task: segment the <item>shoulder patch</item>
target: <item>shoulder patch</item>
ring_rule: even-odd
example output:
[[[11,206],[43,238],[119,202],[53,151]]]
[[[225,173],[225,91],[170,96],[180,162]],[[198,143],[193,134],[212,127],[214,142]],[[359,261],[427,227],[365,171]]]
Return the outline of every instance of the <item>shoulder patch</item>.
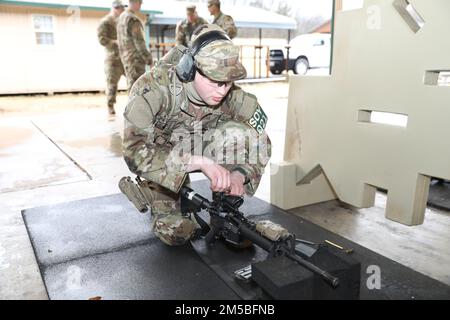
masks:
[[[139,77],[133,85],[129,93],[129,97],[131,98],[135,96],[140,94],[144,94],[150,90],[151,89],[149,89],[153,80],[150,73],[144,73],[143,75]]]
[[[235,120],[244,123],[248,125],[255,130],[260,134],[264,132],[268,119],[268,118],[259,104],[255,95],[249,93],[244,91],[236,85],[227,100],[227,104],[234,116],[233,116]]]
[[[251,117],[247,122],[248,125],[256,130],[259,134],[263,133],[267,123],[268,118],[260,106],[258,105],[255,111]]]
[[[235,120],[239,121],[248,125],[255,130],[260,134],[263,133],[267,123],[268,118],[259,104],[256,97],[252,94],[245,92],[237,86],[235,86],[229,97],[227,101],[231,111],[234,113]]]
[[[124,114],[124,118],[133,124],[137,127],[141,129],[147,128],[153,124],[155,118],[155,114],[158,113],[161,108],[159,98],[154,91],[143,95],[138,95],[130,99],[129,103],[126,107]]]
[[[153,116],[152,112],[145,100],[142,96],[136,96],[131,99],[126,108],[124,114],[124,118],[133,124],[140,129],[144,129],[150,126],[152,122]]]

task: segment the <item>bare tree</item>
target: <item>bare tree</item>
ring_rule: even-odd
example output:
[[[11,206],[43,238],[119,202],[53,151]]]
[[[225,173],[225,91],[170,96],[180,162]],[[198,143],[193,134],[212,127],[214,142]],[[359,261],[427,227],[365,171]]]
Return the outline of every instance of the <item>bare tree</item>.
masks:
[[[276,12],[282,15],[289,16],[291,16],[292,9],[291,5],[286,2],[287,1],[283,1],[278,4],[278,10],[277,8]]]
[[[291,16],[292,8],[290,1],[284,0],[251,0],[248,5],[259,8],[274,12],[283,15],[287,16]]]
[[[322,25],[328,20],[323,17],[324,16],[316,15],[318,16],[308,17],[296,16],[297,24],[296,36],[297,35],[308,33],[312,31]]]

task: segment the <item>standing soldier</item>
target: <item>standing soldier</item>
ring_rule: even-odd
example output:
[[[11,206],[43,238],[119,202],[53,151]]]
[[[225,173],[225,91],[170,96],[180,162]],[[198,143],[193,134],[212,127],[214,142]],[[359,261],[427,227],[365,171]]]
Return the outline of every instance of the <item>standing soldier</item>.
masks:
[[[111,12],[102,19],[97,30],[98,39],[101,45],[105,47],[106,56],[105,57],[105,69],[107,88],[106,92],[107,96],[107,100],[108,110],[111,115],[115,114],[114,105],[116,102],[116,96],[118,88],[118,83],[122,75],[124,75],[124,69],[120,57],[117,39],[117,22],[118,18],[124,10],[125,5],[123,5],[121,0],[115,0],[112,4]]]
[[[118,38],[118,42],[121,60],[124,67],[128,85],[128,90],[130,90],[135,81],[143,74],[145,73],[145,65],[152,65],[153,59],[151,54],[146,46],[144,34],[144,28],[142,23],[136,14],[141,10],[142,0],[129,0],[129,7],[119,18],[117,28]]]
[[[189,46],[192,36],[193,31],[199,26],[205,24],[209,24],[206,20],[198,16],[195,5],[188,5],[186,11],[187,19],[184,20],[177,24],[176,31],[176,39],[177,45]]]
[[[208,9],[210,13],[210,14],[214,16],[214,19],[212,23],[217,25],[223,29],[228,35],[232,40],[237,34],[237,29],[235,25],[234,21],[232,17],[221,12],[220,5],[220,0],[208,0]]]
[[[154,234],[167,245],[182,245],[197,233],[198,225],[193,214],[180,212],[180,188],[189,183],[189,173],[199,171],[209,178],[212,191],[225,192],[231,195],[252,195],[256,192],[265,167],[270,157],[270,141],[265,131],[267,119],[255,96],[244,91],[233,82],[246,77],[246,70],[239,61],[239,47],[235,46],[225,32],[217,26],[211,24],[198,27],[194,33],[190,50],[186,51],[183,46],[176,46],[147,73],[138,79],[131,91],[124,115],[125,122],[123,148],[125,160],[130,170],[143,179],[139,183],[140,192],[134,193],[137,189],[130,178],[122,178],[118,186],[142,212],[150,205]],[[136,199],[137,193],[145,196],[145,208]]]

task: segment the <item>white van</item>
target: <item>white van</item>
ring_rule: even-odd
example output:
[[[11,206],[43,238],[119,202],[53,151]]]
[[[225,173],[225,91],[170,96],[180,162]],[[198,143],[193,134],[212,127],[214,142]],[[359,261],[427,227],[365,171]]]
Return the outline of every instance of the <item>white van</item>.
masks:
[[[331,35],[326,33],[315,33],[313,34],[307,34],[298,36],[292,39],[289,44],[290,48],[289,53],[288,69],[293,70],[295,74],[305,75],[310,68],[329,68],[331,55]],[[287,49],[274,49],[270,51],[270,71],[274,74],[279,74],[286,69],[286,63]]]

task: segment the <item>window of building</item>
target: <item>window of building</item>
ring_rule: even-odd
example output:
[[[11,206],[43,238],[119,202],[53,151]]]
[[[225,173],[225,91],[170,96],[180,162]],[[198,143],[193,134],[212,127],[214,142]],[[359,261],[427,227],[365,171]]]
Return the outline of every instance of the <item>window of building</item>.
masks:
[[[45,15],[33,15],[33,25],[35,34],[36,44],[41,45],[54,45],[54,29],[53,16]]]

